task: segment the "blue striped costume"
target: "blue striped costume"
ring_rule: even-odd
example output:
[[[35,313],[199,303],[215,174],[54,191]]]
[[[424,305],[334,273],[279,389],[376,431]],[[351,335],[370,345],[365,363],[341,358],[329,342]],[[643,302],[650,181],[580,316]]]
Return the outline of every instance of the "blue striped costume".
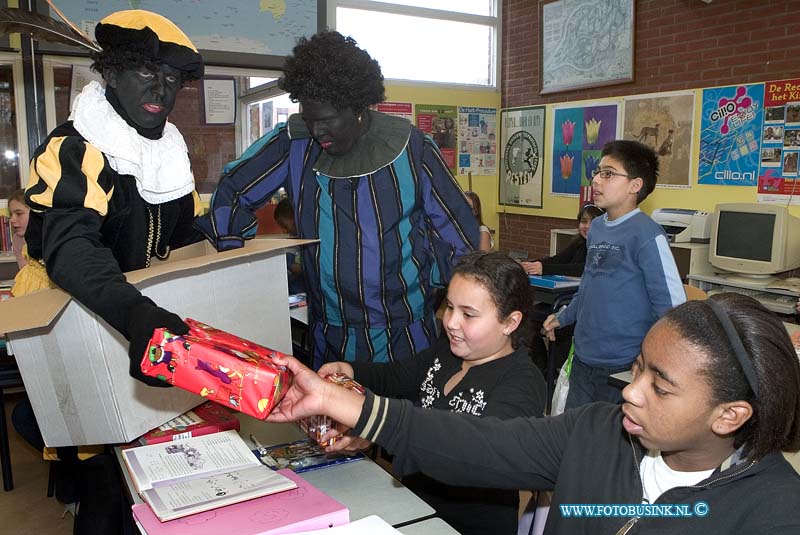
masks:
[[[371,111],[371,126],[347,155],[331,158],[311,137],[298,114],[253,144],[239,159],[227,165],[211,203],[211,212],[196,221],[198,226],[219,250],[238,247],[255,234],[257,224],[253,212],[262,206],[279,187],[284,187],[292,200],[299,238],[321,240],[302,249],[302,261],[307,279],[312,346],[315,366],[331,359],[385,361],[407,358],[430,346],[435,336],[433,287],[446,285],[456,258],[478,246],[478,226],[458,184],[452,176],[433,141],[405,120]]]

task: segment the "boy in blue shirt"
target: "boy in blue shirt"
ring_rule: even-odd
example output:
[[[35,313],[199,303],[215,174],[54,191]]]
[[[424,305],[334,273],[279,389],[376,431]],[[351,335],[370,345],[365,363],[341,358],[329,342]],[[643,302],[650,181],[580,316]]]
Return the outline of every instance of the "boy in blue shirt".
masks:
[[[649,329],[664,313],[686,300],[685,292],[663,228],[638,209],[639,204],[655,189],[658,173],[658,158],[652,148],[637,141],[617,140],[605,145],[599,167],[593,174],[594,203],[607,213],[594,219],[588,234],[586,263],[579,290],[566,308],[544,320],[544,328],[551,341],[555,338],[554,329],[575,323],[574,341],[575,350],[570,377],[566,408],[571,408],[595,401],[622,402],[621,389],[608,384],[608,375],[629,369],[639,353],[642,340]]]

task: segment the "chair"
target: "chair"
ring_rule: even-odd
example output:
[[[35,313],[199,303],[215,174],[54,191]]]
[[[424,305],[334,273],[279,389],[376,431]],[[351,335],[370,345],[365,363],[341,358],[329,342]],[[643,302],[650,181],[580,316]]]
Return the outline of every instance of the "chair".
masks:
[[[19,370],[13,358],[8,356],[4,349],[0,354],[0,466],[2,467],[3,487],[5,491],[9,491],[13,490],[13,479],[10,455],[9,439],[4,400],[4,389],[23,386],[22,378]]]
[[[708,296],[706,292],[696,287],[684,284],[684,288],[688,301],[695,300],[704,300],[708,298]]]

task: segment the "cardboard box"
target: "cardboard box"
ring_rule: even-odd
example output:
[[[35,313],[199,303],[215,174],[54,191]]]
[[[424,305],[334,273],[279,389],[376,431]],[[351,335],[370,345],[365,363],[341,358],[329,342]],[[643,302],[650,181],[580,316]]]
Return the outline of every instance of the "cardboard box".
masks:
[[[109,325],[61,290],[48,290],[0,302],[0,333],[6,333],[12,347],[46,444],[51,447],[129,442],[202,402],[203,398],[176,388],[152,388],[131,378],[128,373],[128,342]],[[152,267],[126,274],[128,280],[159,305],[183,317],[192,317],[285,353],[292,353],[288,304],[285,248],[306,244],[311,240],[257,239],[248,241],[245,248],[217,253],[207,241],[173,251],[167,261],[154,261]]]

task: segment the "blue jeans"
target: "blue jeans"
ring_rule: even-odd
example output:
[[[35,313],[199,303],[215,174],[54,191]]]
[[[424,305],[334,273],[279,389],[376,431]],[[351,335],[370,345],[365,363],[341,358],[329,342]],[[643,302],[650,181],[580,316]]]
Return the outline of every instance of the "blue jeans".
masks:
[[[618,404],[622,403],[622,388],[608,384],[609,375],[629,370],[631,365],[616,367],[600,367],[590,366],[581,362],[576,354],[574,355],[569,380],[569,389],[565,409],[575,408],[592,402],[603,401]]]

